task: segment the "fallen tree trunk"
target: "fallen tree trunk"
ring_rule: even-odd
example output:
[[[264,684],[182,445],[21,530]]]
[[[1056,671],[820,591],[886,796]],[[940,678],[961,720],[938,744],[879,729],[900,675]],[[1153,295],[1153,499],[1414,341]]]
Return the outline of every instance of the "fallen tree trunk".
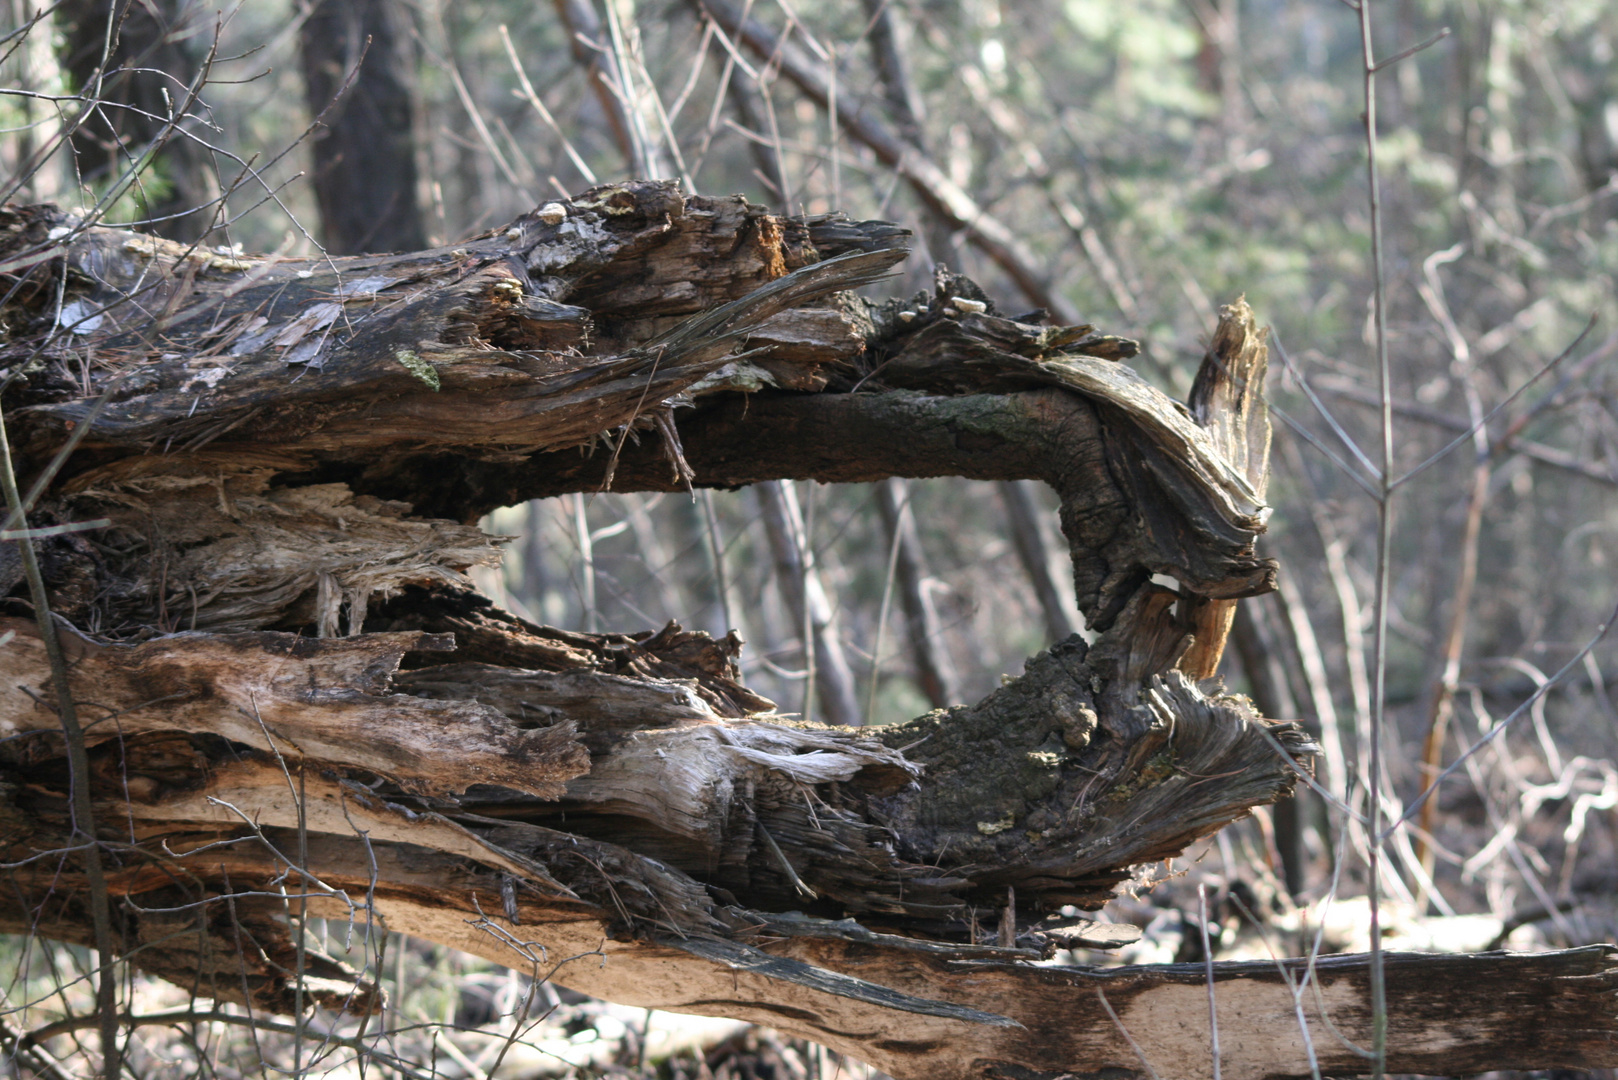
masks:
[[[1144,1067],[1121,1032],[1196,1032],[1207,1016],[1199,968],[1105,972],[1029,966],[1061,944],[1116,941],[1097,923],[1053,927],[1063,908],[1098,909],[1129,876],[1287,792],[1316,749],[1299,726],[1268,721],[1211,682],[1235,600],[1271,588],[1274,566],[1255,554],[1267,467],[1263,339],[1244,304],[1227,310],[1188,412],[1122,366],[1134,344],[1092,331],[1005,320],[969,281],[943,274],[929,294],[877,303],[853,295],[903,258],[903,234],[887,224],[776,218],[738,199],[706,199],[651,182],[596,189],[455,248],[396,256],[294,261],[211,252],[79,224],[48,207],[0,214],[6,415],[34,525],[98,523],[37,541],[87,751],[91,804],[120,958],[204,995],[286,1013],[307,1002],[364,1014],[381,1002],[369,976],[294,943],[299,913],[386,925],[620,1001],[763,1020],[833,1045],[903,1077],[1036,1076]],[[680,630],[589,635],[528,624],[477,596],[464,572],[498,561],[497,545],[468,523],[496,506],[561,493],[944,475],[1049,482],[1059,494],[1081,607],[1096,638],[1062,641],[987,699],[881,729],[834,728],[788,721],[737,681],[738,642]],[[0,661],[0,837],[7,843],[2,928],[91,944],[92,882],[43,624],[21,596],[8,599]],[[1606,953],[1490,960],[1521,979],[1536,1046],[1498,1034],[1474,1046],[1467,1068],[1598,1064],[1613,1023],[1591,1012],[1610,976]],[[1298,1010],[1277,969],[1222,966],[1215,975],[1234,1011],[1222,1074],[1259,1077],[1309,1071],[1273,1030]],[[1303,1002],[1322,1069],[1354,1072],[1339,1035],[1366,1041],[1362,965],[1323,964]],[[1389,1067],[1419,1072],[1451,1035],[1395,1029]],[[1390,968],[1390,1002],[1418,1002],[1428,967]],[[15,546],[0,554],[8,591],[22,580]]]

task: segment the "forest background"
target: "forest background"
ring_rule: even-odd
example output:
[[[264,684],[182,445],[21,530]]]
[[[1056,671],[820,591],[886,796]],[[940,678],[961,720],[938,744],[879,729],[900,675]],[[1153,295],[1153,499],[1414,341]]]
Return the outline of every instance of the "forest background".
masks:
[[[106,222],[288,256],[452,244],[568,193],[633,175],[674,176],[701,193],[740,193],[782,211],[893,219],[916,234],[899,293],[929,287],[936,265],[972,276],[1007,312],[1036,308],[1142,342],[1135,369],[1183,399],[1222,306],[1243,295],[1273,331],[1270,394],[1276,434],[1267,552],[1284,566],[1281,592],[1244,604],[1222,676],[1272,717],[1305,719],[1327,747],[1321,782],[1338,800],[1364,800],[1375,682],[1372,643],[1376,565],[1374,318],[1358,16],[1332,0],[844,0],[755,0],[756,35],[735,34],[731,0],[311,4],[257,0],[225,8],[165,0],[130,5],[123,41],[148,113],[177,116],[181,131],[157,138],[128,114],[62,140],[105,35],[106,5],[7,0],[0,100],[0,190],[8,200],[93,208]],[[1398,475],[1419,467],[1394,500],[1382,800],[1396,819],[1424,787],[1424,762],[1445,764],[1575,660],[1571,670],[1392,839],[1381,884],[1397,931],[1431,943],[1539,947],[1615,939],[1618,874],[1618,641],[1586,647],[1618,597],[1618,289],[1618,10],[1599,0],[1376,3],[1379,56],[1445,36],[1378,77],[1387,310]],[[792,714],[883,724],[984,695],[1035,651],[1081,627],[1046,491],[1033,486],[933,480],[836,487],[772,485],[728,494],[570,497],[496,512],[484,528],[513,537],[504,570],[481,585],[511,611],[560,627],[631,631],[667,622],[743,636],[745,681]],[[1149,925],[1135,960],[1195,956],[1196,882],[1210,886],[1220,956],[1260,939],[1287,953],[1305,944],[1294,913],[1365,894],[1364,830],[1313,794],[1234,829],[1115,917]],[[397,997],[467,1021],[466,981],[416,972]]]

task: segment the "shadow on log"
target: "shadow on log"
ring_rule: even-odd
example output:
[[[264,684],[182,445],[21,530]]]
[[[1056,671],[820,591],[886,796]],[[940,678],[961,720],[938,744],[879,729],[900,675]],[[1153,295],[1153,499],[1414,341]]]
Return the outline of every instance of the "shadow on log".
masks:
[[[750,204],[640,182],[591,190],[454,248],[394,256],[304,260],[226,255],[78,223],[48,206],[0,211],[6,412],[34,524],[101,522],[37,542],[85,731],[94,814],[123,959],[207,996],[285,1013],[302,1001],[362,1014],[380,1007],[379,988],[335,958],[297,952],[285,911],[382,924],[622,1002],[761,1020],[824,1042],[906,1078],[1147,1074],[1127,1035],[1180,1076],[1201,1071],[1207,1012],[1202,970],[1034,967],[1061,946],[1118,943],[1101,923],[1052,924],[1063,908],[1100,909],[1122,881],[1290,790],[1317,750],[1297,724],[1267,720],[1212,681],[1236,601],[1272,587],[1274,565],[1256,554],[1268,465],[1264,336],[1243,302],[1226,309],[1188,408],[1168,399],[1124,366],[1135,344],[1094,330],[1004,319],[973,283],[945,273],[921,296],[875,302],[857,294],[905,257],[904,232],[886,223],[777,218]],[[466,570],[498,562],[498,547],[469,523],[496,506],[568,492],[726,488],[784,478],[840,482],[947,475],[1046,482],[1057,491],[1081,606],[1094,637],[1059,642],[987,699],[880,729],[833,728],[790,721],[738,682],[738,642],[668,627],[635,634],[586,634],[528,624],[475,594]],[[1609,954],[1589,950],[1551,956],[1395,960],[1390,1069],[1603,1064],[1610,1057]],[[16,548],[0,554],[10,639],[0,650],[0,834],[6,842],[5,930],[90,943],[88,884],[73,837],[68,755],[37,619],[21,596]],[[1348,1041],[1368,1042],[1363,961],[1334,957],[1304,980],[1295,966],[1217,966],[1226,1077],[1293,1075],[1361,1069]],[[1482,972],[1521,988],[1514,1025],[1491,1028],[1507,997],[1476,1002]]]

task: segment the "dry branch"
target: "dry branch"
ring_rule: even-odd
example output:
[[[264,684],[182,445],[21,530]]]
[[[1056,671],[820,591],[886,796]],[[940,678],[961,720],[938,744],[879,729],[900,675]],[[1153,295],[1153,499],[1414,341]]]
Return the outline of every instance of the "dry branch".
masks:
[[[783,75],[823,109],[836,108],[839,127],[868,148],[883,163],[902,175],[926,206],[941,219],[959,229],[1017,284],[1023,293],[1064,322],[1077,322],[1079,317],[1065,298],[1051,289],[1048,280],[1037,270],[1037,258],[1011,230],[956,183],[914,143],[907,142],[854,100],[838,98],[824,69],[793,41],[782,38],[727,0],[694,0],[692,5],[761,57],[778,66]]]

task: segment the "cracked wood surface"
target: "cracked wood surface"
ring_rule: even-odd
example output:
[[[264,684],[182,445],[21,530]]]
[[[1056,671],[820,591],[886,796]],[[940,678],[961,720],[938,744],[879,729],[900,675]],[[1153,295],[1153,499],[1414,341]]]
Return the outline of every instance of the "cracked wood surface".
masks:
[[[1170,400],[1124,366],[1135,344],[1094,330],[1003,318],[973,282],[945,273],[922,295],[875,302],[857,295],[905,257],[905,231],[882,222],[780,218],[741,200],[691,196],[664,182],[598,187],[451,248],[390,256],[300,261],[197,249],[77,223],[50,207],[0,209],[0,364],[15,376],[3,400],[27,483],[44,484],[33,524],[105,518],[106,527],[38,543],[87,726],[95,804],[124,957],[155,975],[275,1012],[292,1009],[292,941],[268,891],[300,883],[318,915],[382,922],[619,1001],[756,1019],[827,1042],[902,1077],[1046,1077],[1147,1072],[1099,1003],[1104,992],[1134,1036],[1189,1076],[1206,1013],[1201,970],[1034,968],[1061,942],[1118,943],[1113,930],[1047,923],[1064,905],[1098,909],[1129,876],[1286,792],[1317,750],[1298,726],[1269,721],[1204,677],[1215,671],[1235,602],[1271,587],[1274,566],[1254,549],[1268,513],[1263,334],[1243,302],[1226,309],[1188,406]],[[1096,639],[1059,642],[989,698],[878,730],[790,722],[738,682],[738,642],[681,630],[589,635],[527,623],[474,593],[467,570],[498,562],[499,544],[468,524],[493,507],[566,492],[731,487],[784,477],[838,482],[944,475],[1045,481],[1057,491],[1081,607]],[[68,769],[32,610],[8,598],[0,660],[0,834],[10,868],[0,927],[85,942],[87,901],[68,830]],[[1605,952],[1487,961],[1522,985],[1537,1049],[1494,1028],[1463,1051],[1455,1015],[1395,1032],[1389,1066],[1417,1071],[1441,1051],[1476,1068],[1604,1063],[1614,1022],[1595,1008],[1612,976]],[[1220,965],[1226,1077],[1304,1074],[1291,993],[1275,969]],[[1309,1023],[1323,1069],[1356,1071],[1336,1032],[1363,1038],[1364,964],[1327,960]],[[310,998],[327,1008],[374,1011],[381,991],[334,957],[309,956]],[[1389,994],[1420,1016],[1424,977],[1475,981],[1480,970],[1396,961]],[[978,944],[980,915],[1003,927],[1005,947]],[[20,581],[15,549],[0,548],[6,590]],[[58,473],[49,460],[67,438],[83,439]]]

